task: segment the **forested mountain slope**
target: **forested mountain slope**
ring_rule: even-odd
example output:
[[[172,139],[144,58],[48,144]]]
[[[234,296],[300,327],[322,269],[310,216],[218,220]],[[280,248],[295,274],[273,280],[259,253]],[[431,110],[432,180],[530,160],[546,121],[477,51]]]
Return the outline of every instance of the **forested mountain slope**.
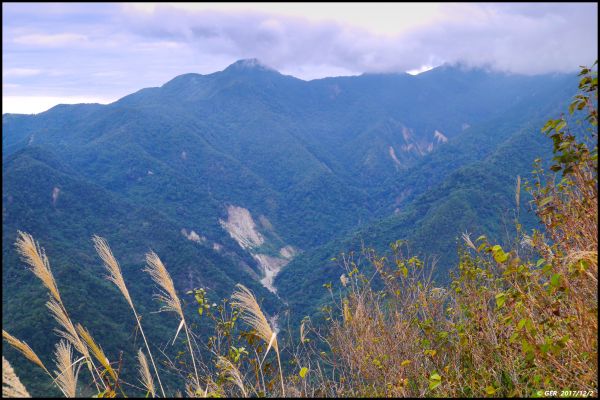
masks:
[[[159,317],[149,312],[159,308],[150,295],[153,282],[142,271],[145,251],[155,250],[167,265],[181,294],[195,287],[205,287],[212,302],[229,295],[238,281],[255,291],[269,313],[275,314],[290,305],[298,318],[313,311],[321,298],[322,284],[340,276],[328,259],[363,242],[385,244],[400,238],[410,239],[414,251],[440,256],[438,272],[442,278],[455,256],[455,238],[461,232],[484,226],[488,235],[503,237],[502,212],[512,209],[515,177],[530,172],[530,160],[543,154],[539,126],[570,100],[576,78],[569,75],[521,76],[446,66],[415,76],[404,74],[370,74],[305,81],[278,73],[254,60],[240,60],[223,71],[207,75],[189,74],[179,76],[160,87],[143,89],[111,104],[59,105],[39,115],[3,114],[3,326],[44,354],[50,354],[52,321],[44,312],[45,292],[19,260],[13,245],[18,230],[30,232],[48,252],[59,284],[76,318],[86,325],[101,343],[124,343],[133,339],[107,340],[116,332],[127,332],[132,326],[124,302],[113,300],[115,290],[103,277],[103,269],[90,240],[93,233],[108,238],[141,311],[150,320]],[[153,330],[157,343],[168,341],[172,326]]]

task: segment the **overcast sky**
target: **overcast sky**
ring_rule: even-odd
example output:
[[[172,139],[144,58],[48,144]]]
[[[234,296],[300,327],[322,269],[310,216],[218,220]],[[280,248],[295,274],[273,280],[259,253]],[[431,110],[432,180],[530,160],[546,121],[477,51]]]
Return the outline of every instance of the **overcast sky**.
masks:
[[[255,58],[285,74],[308,80],[328,76],[355,75],[367,72],[415,72],[445,63],[460,63],[512,73],[530,74],[577,71],[578,65],[590,64],[597,58],[598,14],[597,3],[350,3],[203,3],[199,4],[89,3],[3,3],[3,112],[38,113],[60,103],[98,102],[107,103],[145,87],[159,86],[180,74],[192,72],[205,74],[221,70],[238,59]]]

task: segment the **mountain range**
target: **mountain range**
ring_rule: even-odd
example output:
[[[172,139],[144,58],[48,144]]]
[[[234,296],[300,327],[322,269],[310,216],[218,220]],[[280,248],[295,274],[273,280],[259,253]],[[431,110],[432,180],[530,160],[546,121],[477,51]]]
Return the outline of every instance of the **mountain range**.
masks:
[[[436,258],[435,278],[443,282],[456,261],[457,238],[465,231],[483,234],[498,242],[506,241],[514,221],[516,177],[528,177],[534,157],[550,158],[550,147],[539,129],[547,119],[559,115],[574,95],[576,77],[564,74],[525,76],[447,65],[419,74],[367,74],[306,81],[279,73],[256,60],[240,60],[221,71],[206,75],[192,73],[178,76],[160,87],[146,88],[107,105],[93,104],[59,105],[37,115],[2,114],[3,327],[43,354],[51,354],[55,339],[51,333],[54,323],[44,310],[46,298],[43,288],[21,262],[13,245],[19,230],[32,234],[44,247],[72,318],[87,326],[108,353],[116,354],[120,343],[134,343],[133,320],[125,302],[105,278],[101,261],[94,251],[91,235],[105,236],[121,265],[133,298],[145,320],[158,327],[148,334],[155,343],[165,343],[177,328],[177,321],[156,311],[152,281],[142,271],[146,251],[154,250],[167,266],[190,313],[194,313],[194,298],[184,293],[199,286],[206,289],[211,302],[228,296],[239,281],[253,290],[271,316],[287,312],[293,322],[316,312],[326,296],[322,284],[338,281],[341,271],[333,260],[338,254],[370,246],[383,250],[397,239],[407,239],[412,252]],[[520,218],[525,227],[535,227],[535,217],[526,211],[526,196],[522,199]],[[32,366],[17,363],[26,376],[38,376]]]

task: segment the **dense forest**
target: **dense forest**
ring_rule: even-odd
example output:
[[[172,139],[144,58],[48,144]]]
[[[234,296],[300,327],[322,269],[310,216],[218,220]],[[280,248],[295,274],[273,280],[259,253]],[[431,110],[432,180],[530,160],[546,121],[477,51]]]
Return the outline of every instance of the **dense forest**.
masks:
[[[11,347],[3,360],[3,394],[86,396],[295,396],[314,397],[387,396],[534,396],[545,390],[572,389],[597,394],[597,67],[583,68],[577,82],[572,76],[521,77],[444,67],[419,75],[369,75],[304,82],[239,61],[219,74],[181,76],[159,88],[144,89],[111,105],[60,106],[34,117],[3,115],[3,182],[3,262],[3,337]],[[265,244],[246,252],[222,227],[231,205],[243,205],[254,215]],[[275,278],[276,293],[260,284],[261,269],[255,254],[275,255],[285,244],[301,251]],[[205,240],[189,240],[192,228]]]

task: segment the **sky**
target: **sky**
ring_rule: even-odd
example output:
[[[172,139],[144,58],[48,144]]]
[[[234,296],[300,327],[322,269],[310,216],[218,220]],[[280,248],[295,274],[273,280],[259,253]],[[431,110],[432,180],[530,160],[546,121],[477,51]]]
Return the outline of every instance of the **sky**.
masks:
[[[191,72],[205,74],[222,70],[238,59],[255,58],[284,74],[308,80],[330,76],[357,75],[364,73],[417,73],[445,63],[454,63],[517,74],[566,73],[577,71],[580,64],[590,65],[597,59],[598,3],[167,3],[3,3],[2,57],[3,113],[40,113],[59,103],[109,103],[145,87],[160,86],[178,75]]]

